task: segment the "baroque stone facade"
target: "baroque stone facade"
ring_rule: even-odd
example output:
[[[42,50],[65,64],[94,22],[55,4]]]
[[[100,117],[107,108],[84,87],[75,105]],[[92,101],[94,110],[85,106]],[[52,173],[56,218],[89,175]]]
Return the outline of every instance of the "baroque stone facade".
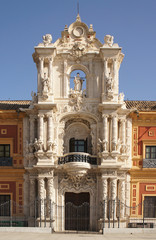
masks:
[[[130,193],[125,190],[130,188],[130,179],[128,171],[131,167],[131,138],[132,124],[129,116],[130,110],[126,108],[123,93],[119,93],[119,70],[124,56],[119,45],[113,42],[113,36],[105,35],[103,44],[98,40],[91,24],[89,28],[86,24],[82,22],[78,14],[76,21],[62,31],[61,38],[54,43],[50,34],[43,35],[43,42],[36,46],[33,58],[37,68],[37,93],[32,93],[32,100],[29,108],[22,109],[26,114],[23,124],[24,154],[24,166],[26,171],[25,176],[24,195],[25,203],[32,202],[36,199],[42,200],[46,199],[52,201],[55,206],[65,206],[68,193],[89,193],[89,202],[90,206],[99,206],[104,201],[106,202],[105,215],[105,220],[108,221],[108,200],[120,200],[122,204],[121,211],[121,218],[126,227],[126,218],[129,214],[125,209],[125,205],[130,205]],[[103,220],[103,214],[101,208],[91,208],[89,216],[89,224],[92,225],[92,229],[98,230],[97,223]],[[55,209],[53,212],[54,218],[60,214],[61,222],[57,218],[54,222],[54,230],[59,231],[65,230],[65,216],[60,212]],[[41,204],[41,218],[45,217],[44,204]],[[30,218],[33,215],[34,209],[30,208],[26,213]],[[77,73],[73,79],[72,74],[75,70]],[[85,74],[85,78],[80,77],[82,72]],[[111,206],[112,214],[116,214]],[[30,220],[29,225],[34,225]],[[47,218],[49,217],[47,210]]]

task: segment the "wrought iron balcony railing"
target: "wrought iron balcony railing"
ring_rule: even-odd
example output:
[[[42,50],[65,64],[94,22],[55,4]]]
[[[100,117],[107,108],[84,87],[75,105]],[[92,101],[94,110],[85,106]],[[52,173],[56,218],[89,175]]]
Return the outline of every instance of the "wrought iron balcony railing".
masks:
[[[156,168],[156,159],[143,159],[143,168]]]
[[[92,165],[97,165],[97,157],[93,156],[89,155],[91,154],[78,152],[76,153],[77,152],[73,152],[71,153],[66,154],[63,156],[59,157],[58,162],[59,166],[61,164],[63,164],[71,162],[79,162],[90,163]]]
[[[13,158],[11,157],[0,157],[0,166],[13,166]]]

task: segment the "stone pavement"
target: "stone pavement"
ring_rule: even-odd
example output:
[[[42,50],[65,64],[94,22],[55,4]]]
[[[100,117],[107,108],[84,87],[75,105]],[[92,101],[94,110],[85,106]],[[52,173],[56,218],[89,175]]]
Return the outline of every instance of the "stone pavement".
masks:
[[[155,240],[156,238],[156,234],[154,233],[137,233],[129,234],[127,233],[123,234],[119,233],[115,234],[111,234],[111,233],[103,235],[97,234],[66,234],[61,234],[53,233],[55,234],[45,233],[35,233],[9,232],[0,232],[0,240],[103,240],[145,240],[143,239]]]

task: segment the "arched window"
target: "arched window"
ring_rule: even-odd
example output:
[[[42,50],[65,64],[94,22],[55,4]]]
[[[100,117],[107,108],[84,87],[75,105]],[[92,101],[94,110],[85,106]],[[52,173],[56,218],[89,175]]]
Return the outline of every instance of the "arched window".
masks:
[[[86,89],[86,74],[81,70],[75,70],[71,72],[70,77],[70,89],[77,91],[85,91]]]

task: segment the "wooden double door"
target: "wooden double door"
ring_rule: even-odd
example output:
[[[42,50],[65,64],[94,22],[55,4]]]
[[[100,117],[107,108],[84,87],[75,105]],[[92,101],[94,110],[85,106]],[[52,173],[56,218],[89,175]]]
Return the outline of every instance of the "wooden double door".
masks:
[[[65,195],[65,230],[85,231],[89,231],[90,213],[90,196],[88,192],[78,193],[66,192]]]

